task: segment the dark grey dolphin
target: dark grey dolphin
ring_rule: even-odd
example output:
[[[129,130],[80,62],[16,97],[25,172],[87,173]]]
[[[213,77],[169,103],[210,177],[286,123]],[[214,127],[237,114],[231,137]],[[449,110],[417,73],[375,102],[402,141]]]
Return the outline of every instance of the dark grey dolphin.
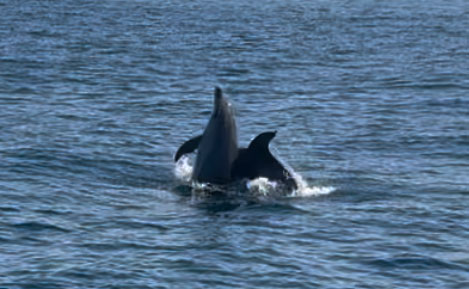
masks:
[[[216,86],[215,91],[214,109],[208,124],[203,134],[186,141],[176,152],[174,160],[176,161],[183,155],[198,150],[194,170],[192,175],[192,179],[199,182],[219,184],[226,184],[230,182],[242,179],[254,179],[260,177],[265,177],[271,180],[283,182],[289,188],[297,188],[296,182],[292,175],[271,153],[269,149],[269,143],[275,137],[276,132],[266,132],[262,133],[255,138],[247,148],[238,148],[236,124],[233,111],[229,102],[223,95],[221,89]]]
[[[199,182],[219,184],[225,184],[231,182],[231,167],[238,154],[237,130],[233,111],[229,102],[223,95],[222,90],[216,86],[214,96],[214,108],[210,119],[205,129],[203,134],[192,139],[183,144],[178,150],[175,156],[175,162],[184,154],[192,152],[196,149],[198,150],[195,165],[192,176],[192,179]]]

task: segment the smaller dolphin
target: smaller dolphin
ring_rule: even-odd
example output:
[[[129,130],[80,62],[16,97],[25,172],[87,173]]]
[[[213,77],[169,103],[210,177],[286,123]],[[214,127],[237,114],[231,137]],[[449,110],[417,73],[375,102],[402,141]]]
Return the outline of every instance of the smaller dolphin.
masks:
[[[269,149],[269,143],[275,136],[277,132],[275,131],[261,133],[253,139],[247,148],[240,148],[238,151],[238,156],[232,167],[231,175],[234,180],[246,178],[251,180],[260,177],[265,177],[272,181],[278,181],[286,185],[287,188],[292,189],[297,189],[297,184],[291,172],[284,167],[272,154]]]

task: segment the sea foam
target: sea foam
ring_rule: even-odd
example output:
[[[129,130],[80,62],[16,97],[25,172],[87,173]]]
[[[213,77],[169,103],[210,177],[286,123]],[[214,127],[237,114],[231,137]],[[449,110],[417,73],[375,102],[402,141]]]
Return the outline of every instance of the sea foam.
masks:
[[[308,184],[297,172],[293,172],[293,175],[298,185],[297,189],[287,193],[287,197],[312,197],[329,194],[336,190],[334,186],[316,186]],[[279,195],[280,193],[284,193],[285,188],[277,182],[264,177],[260,177],[249,181],[246,184],[247,189],[253,194],[265,196],[270,196]],[[205,184],[198,184],[195,182],[191,182],[191,177],[193,170],[193,166],[189,157],[183,156],[176,164],[174,171],[176,178],[191,185],[194,189],[199,190],[207,189]]]

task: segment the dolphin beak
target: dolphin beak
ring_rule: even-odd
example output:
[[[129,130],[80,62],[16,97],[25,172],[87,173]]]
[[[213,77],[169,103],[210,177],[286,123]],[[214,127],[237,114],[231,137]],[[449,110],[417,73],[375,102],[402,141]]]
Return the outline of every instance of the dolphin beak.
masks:
[[[215,89],[214,93],[215,99],[218,99],[222,98],[222,91],[220,87],[215,87]]]
[[[221,88],[217,87],[215,87],[214,94],[214,114],[215,116],[218,115],[218,111],[220,110],[222,106],[223,96]]]

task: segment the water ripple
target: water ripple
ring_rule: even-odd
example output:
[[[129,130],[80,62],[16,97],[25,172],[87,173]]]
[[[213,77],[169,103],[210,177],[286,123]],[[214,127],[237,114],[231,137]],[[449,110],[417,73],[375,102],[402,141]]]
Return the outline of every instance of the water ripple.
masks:
[[[24,223],[12,224],[11,226],[16,229],[26,232],[31,231],[31,232],[40,231],[54,231],[66,233],[70,232],[70,231],[66,229],[59,226],[55,226],[55,225],[38,222],[22,222]]]
[[[0,1],[0,125],[0,288],[467,288],[469,183],[467,175],[468,115],[468,7],[464,1],[392,1],[361,4],[351,1],[176,1]],[[304,179],[304,185],[295,195],[268,193],[273,184],[266,180],[255,180],[250,191],[244,186],[233,189],[233,197],[197,196],[189,184],[191,166],[175,167],[171,159],[180,143],[202,132],[212,109],[213,86],[220,85],[233,102],[237,118],[239,142],[243,146],[264,130],[279,130],[270,147]],[[176,167],[184,178],[173,176]]]

